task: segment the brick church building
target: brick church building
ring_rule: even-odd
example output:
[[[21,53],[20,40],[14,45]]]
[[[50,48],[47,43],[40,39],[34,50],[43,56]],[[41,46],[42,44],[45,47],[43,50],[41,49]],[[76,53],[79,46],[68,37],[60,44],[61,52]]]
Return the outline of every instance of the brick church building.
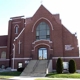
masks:
[[[52,60],[52,67],[54,71],[56,67],[56,61],[60,56],[63,60],[63,62],[67,62],[71,59],[74,59],[76,63],[77,69],[78,70],[80,70],[80,66],[79,61],[80,63],[78,42],[76,35],[71,33],[61,22],[61,20],[59,16],[59,14],[51,14],[42,4],[33,16],[28,18],[24,18],[24,16],[22,16],[14,17],[10,18],[8,25],[8,35],[0,36],[0,66],[4,65],[5,66],[7,67],[10,66],[12,70],[16,70],[17,68],[21,66],[24,67],[28,64],[30,60],[43,60],[45,59]]]

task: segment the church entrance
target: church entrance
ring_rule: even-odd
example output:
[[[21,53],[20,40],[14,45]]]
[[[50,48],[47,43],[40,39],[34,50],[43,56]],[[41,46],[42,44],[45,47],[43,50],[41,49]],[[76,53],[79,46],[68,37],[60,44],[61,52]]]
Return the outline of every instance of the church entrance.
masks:
[[[47,59],[47,49],[45,48],[39,48],[38,53],[38,59],[41,60]]]

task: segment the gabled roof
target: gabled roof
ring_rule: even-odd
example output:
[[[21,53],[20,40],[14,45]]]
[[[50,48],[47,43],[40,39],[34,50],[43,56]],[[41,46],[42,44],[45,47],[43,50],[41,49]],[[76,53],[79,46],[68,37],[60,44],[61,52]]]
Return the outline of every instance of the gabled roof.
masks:
[[[44,14],[47,13],[51,14],[52,15],[42,4],[35,13],[34,16],[38,14],[39,15],[43,14],[44,12]]]

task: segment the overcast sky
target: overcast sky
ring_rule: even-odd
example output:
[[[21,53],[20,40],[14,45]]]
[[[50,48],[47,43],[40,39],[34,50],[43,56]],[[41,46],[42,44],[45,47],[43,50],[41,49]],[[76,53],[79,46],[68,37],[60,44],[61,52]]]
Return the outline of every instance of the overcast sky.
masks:
[[[77,33],[77,35],[79,43],[80,43],[80,35],[79,37],[80,33],[80,29],[79,31],[80,23],[80,0],[0,0],[0,35],[7,35],[8,29],[8,22],[11,16],[12,17],[24,15],[26,17],[30,17],[34,15],[36,11],[40,6],[41,5],[41,1],[43,1],[42,4],[53,14],[59,13],[60,15],[61,21],[62,19],[62,24],[72,33],[78,32]]]

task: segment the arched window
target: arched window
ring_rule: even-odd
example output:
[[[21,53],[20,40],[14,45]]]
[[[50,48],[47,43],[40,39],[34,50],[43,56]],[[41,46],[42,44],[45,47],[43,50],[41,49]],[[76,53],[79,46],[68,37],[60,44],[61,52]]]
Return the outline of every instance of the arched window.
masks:
[[[44,23],[46,22],[42,22],[37,26],[36,31],[36,38],[37,40],[44,39],[50,39],[50,29],[48,25],[49,24]]]
[[[17,24],[15,27],[15,34],[18,34],[18,30],[19,26]]]
[[[4,50],[1,54],[1,59],[6,59],[6,52]]]

